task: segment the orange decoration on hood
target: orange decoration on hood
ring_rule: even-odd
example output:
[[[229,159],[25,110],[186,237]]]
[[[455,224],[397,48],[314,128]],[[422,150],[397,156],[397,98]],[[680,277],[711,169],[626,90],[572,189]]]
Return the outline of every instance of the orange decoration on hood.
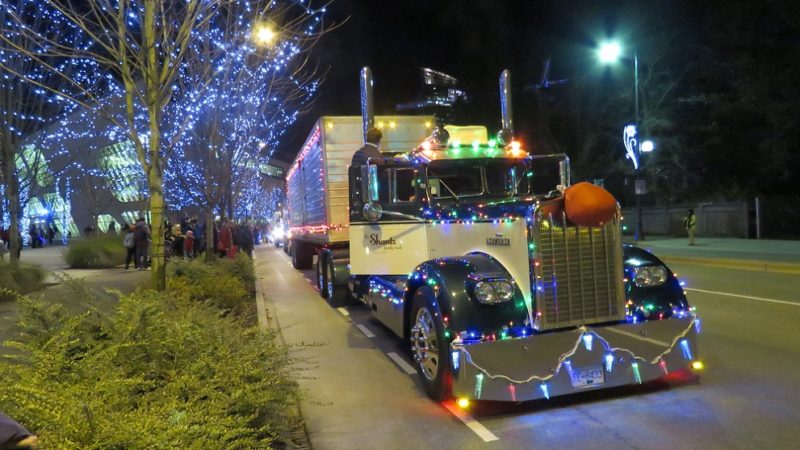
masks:
[[[592,227],[602,226],[607,223],[612,219],[618,208],[616,199],[610,193],[604,189],[587,182],[582,182],[571,186],[565,190],[564,194],[566,215],[569,221],[579,226]]]

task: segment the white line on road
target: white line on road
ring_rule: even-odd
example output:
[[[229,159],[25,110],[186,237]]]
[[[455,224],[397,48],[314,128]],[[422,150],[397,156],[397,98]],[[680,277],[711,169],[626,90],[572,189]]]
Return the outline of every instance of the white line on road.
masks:
[[[641,341],[653,343],[660,346],[667,347],[671,347],[670,343],[665,342],[654,339],[641,336],[637,334],[609,327],[603,329],[603,331],[608,331],[627,336]]]
[[[754,300],[759,301],[781,304],[796,306],[800,306],[800,303],[795,302],[758,297],[742,295],[730,293],[714,291],[691,288],[685,288],[683,290],[703,293],[720,295]]]
[[[401,356],[394,352],[390,352],[386,355],[391,359],[402,369],[409,375],[413,375],[418,372],[401,357]]]
[[[337,310],[344,316],[349,317],[349,312],[343,307],[338,307]]]
[[[371,338],[375,337],[374,333],[371,332],[367,327],[362,324],[356,324],[356,328],[358,328],[366,337]]]
[[[453,401],[447,401],[442,403],[449,411],[486,442],[499,440],[499,438],[486,428],[483,425],[457,406]]]

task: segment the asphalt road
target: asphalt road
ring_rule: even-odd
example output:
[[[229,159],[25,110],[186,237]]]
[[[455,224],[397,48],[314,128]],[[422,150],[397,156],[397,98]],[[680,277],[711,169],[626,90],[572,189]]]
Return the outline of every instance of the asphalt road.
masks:
[[[554,449],[767,449],[800,448],[800,329],[800,276],[676,264],[671,267],[686,283],[687,293],[703,321],[698,345],[706,368],[699,380],[670,386],[662,384],[628,387],[548,400],[517,404],[473,403],[464,415],[451,405],[431,402],[421,389],[402,343],[370,316],[363,304],[339,310],[330,308],[313,289],[313,271],[295,272],[280,249],[262,248],[257,251],[264,295],[273,325],[281,327],[284,340],[291,345],[300,370],[299,380],[307,395],[301,405],[313,449],[467,449],[478,448],[513,449],[543,448]]]

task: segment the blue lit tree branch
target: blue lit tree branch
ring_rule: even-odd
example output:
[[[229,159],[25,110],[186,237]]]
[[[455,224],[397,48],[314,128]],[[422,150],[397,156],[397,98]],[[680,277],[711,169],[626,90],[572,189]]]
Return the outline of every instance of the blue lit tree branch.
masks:
[[[29,220],[23,213],[26,203],[41,182],[40,175],[46,176],[44,157],[36,149],[26,145],[25,140],[74,111],[81,104],[86,104],[98,87],[97,78],[98,71],[95,63],[78,55],[66,55],[57,51],[63,45],[86,47],[89,37],[56,10],[41,7],[41,2],[30,0],[0,0],[0,177],[4,193],[2,206],[5,226],[10,228],[11,246],[16,247],[22,244],[16,239],[19,234],[21,222]],[[12,252],[12,262],[16,262],[16,252]]]

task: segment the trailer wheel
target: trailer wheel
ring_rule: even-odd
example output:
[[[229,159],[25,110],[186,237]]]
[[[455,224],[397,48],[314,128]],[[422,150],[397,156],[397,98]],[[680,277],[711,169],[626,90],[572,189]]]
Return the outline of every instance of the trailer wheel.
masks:
[[[341,285],[336,284],[334,273],[335,275],[333,256],[329,252],[325,258],[325,266],[326,288],[326,294],[329,304],[333,307],[339,307],[347,305],[351,296],[347,284]]]
[[[328,290],[327,286],[328,282],[327,263],[327,252],[321,251],[318,256],[316,267],[316,276],[317,286],[319,290],[319,293],[322,298],[328,298]]]
[[[428,395],[436,401],[442,401],[451,397],[451,375],[448,369],[450,364],[450,353],[447,341],[444,336],[444,327],[437,308],[432,306],[435,302],[435,296],[430,289],[424,287],[417,290],[413,296],[410,335],[412,357],[418,365],[419,377]]]
[[[294,242],[292,245],[291,255],[292,253],[292,263],[294,268],[300,270],[306,270],[312,268],[313,262],[313,257],[312,248],[310,245],[300,242]]]

